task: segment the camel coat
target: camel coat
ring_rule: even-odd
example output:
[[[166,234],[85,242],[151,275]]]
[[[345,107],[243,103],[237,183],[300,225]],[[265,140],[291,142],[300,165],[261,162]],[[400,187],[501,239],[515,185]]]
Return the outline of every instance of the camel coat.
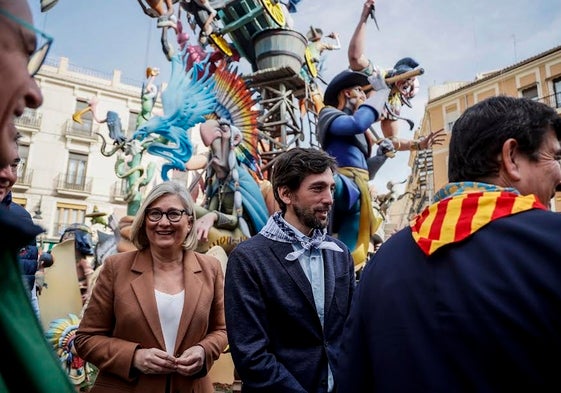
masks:
[[[223,274],[220,264],[216,258],[190,251],[185,252],[183,261],[184,267],[185,299],[174,352],[176,357],[191,346],[200,345],[204,348],[206,356],[205,365],[199,374],[193,377],[186,377],[177,373],[165,375],[144,375],[132,367],[134,351],[138,348],[158,348],[165,350],[164,338],[160,324],[154,290],[154,281],[151,256],[148,250],[120,253],[107,258],[97,280],[89,303],[76,333],[75,347],[80,357],[98,367],[100,372],[90,393],[142,392],[147,393],[213,393],[214,389],[207,374],[214,362],[226,347],[227,343],[224,309]]]

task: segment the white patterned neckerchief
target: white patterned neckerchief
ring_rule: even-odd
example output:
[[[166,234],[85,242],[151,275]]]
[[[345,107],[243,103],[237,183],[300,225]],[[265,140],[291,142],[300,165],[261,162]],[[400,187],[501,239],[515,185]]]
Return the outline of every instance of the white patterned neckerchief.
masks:
[[[298,259],[303,254],[307,251],[313,248],[318,249],[327,249],[340,252],[344,252],[335,242],[329,241],[325,241],[326,231],[327,230],[315,229],[313,231],[312,237],[305,236],[298,236],[287,224],[282,216],[281,211],[278,211],[270,217],[265,225],[259,233],[271,240],[291,244],[298,243],[303,247],[301,249],[291,252],[284,258],[290,261]]]

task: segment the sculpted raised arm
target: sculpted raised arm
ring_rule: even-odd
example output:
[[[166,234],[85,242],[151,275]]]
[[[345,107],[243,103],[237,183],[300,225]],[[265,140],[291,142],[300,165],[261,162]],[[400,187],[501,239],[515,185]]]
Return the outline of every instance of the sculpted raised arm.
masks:
[[[366,30],[366,25],[372,6],[374,6],[375,0],[366,0],[363,7],[359,21],[351,38],[348,49],[348,57],[350,69],[354,71],[361,71],[369,66],[369,61],[365,54]]]

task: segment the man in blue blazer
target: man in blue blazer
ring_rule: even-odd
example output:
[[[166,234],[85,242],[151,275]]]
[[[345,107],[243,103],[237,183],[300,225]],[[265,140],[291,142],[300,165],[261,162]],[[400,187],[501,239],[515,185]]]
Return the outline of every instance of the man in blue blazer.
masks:
[[[264,228],[256,235],[238,245],[229,256],[225,279],[225,305],[227,332],[234,365],[242,381],[242,392],[247,393],[259,392],[276,393],[328,393],[336,391],[336,381],[333,376],[339,356],[341,334],[355,286],[354,264],[350,253],[345,244],[325,234],[333,199],[335,159],[320,149],[293,148],[279,155],[275,160],[271,177],[275,198],[282,209],[270,217]]]

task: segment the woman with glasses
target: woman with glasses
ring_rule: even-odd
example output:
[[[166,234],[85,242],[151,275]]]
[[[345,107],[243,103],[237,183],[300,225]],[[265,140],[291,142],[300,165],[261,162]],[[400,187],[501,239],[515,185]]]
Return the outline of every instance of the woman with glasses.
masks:
[[[217,258],[194,252],[197,242],[193,201],[185,187],[171,180],[155,186],[145,199],[132,224],[131,239],[137,250],[109,256],[103,264],[82,320],[76,333],[75,346],[79,356],[99,368],[99,373],[91,392],[184,392],[213,393],[214,389],[207,372],[227,345],[223,297],[223,272]]]

